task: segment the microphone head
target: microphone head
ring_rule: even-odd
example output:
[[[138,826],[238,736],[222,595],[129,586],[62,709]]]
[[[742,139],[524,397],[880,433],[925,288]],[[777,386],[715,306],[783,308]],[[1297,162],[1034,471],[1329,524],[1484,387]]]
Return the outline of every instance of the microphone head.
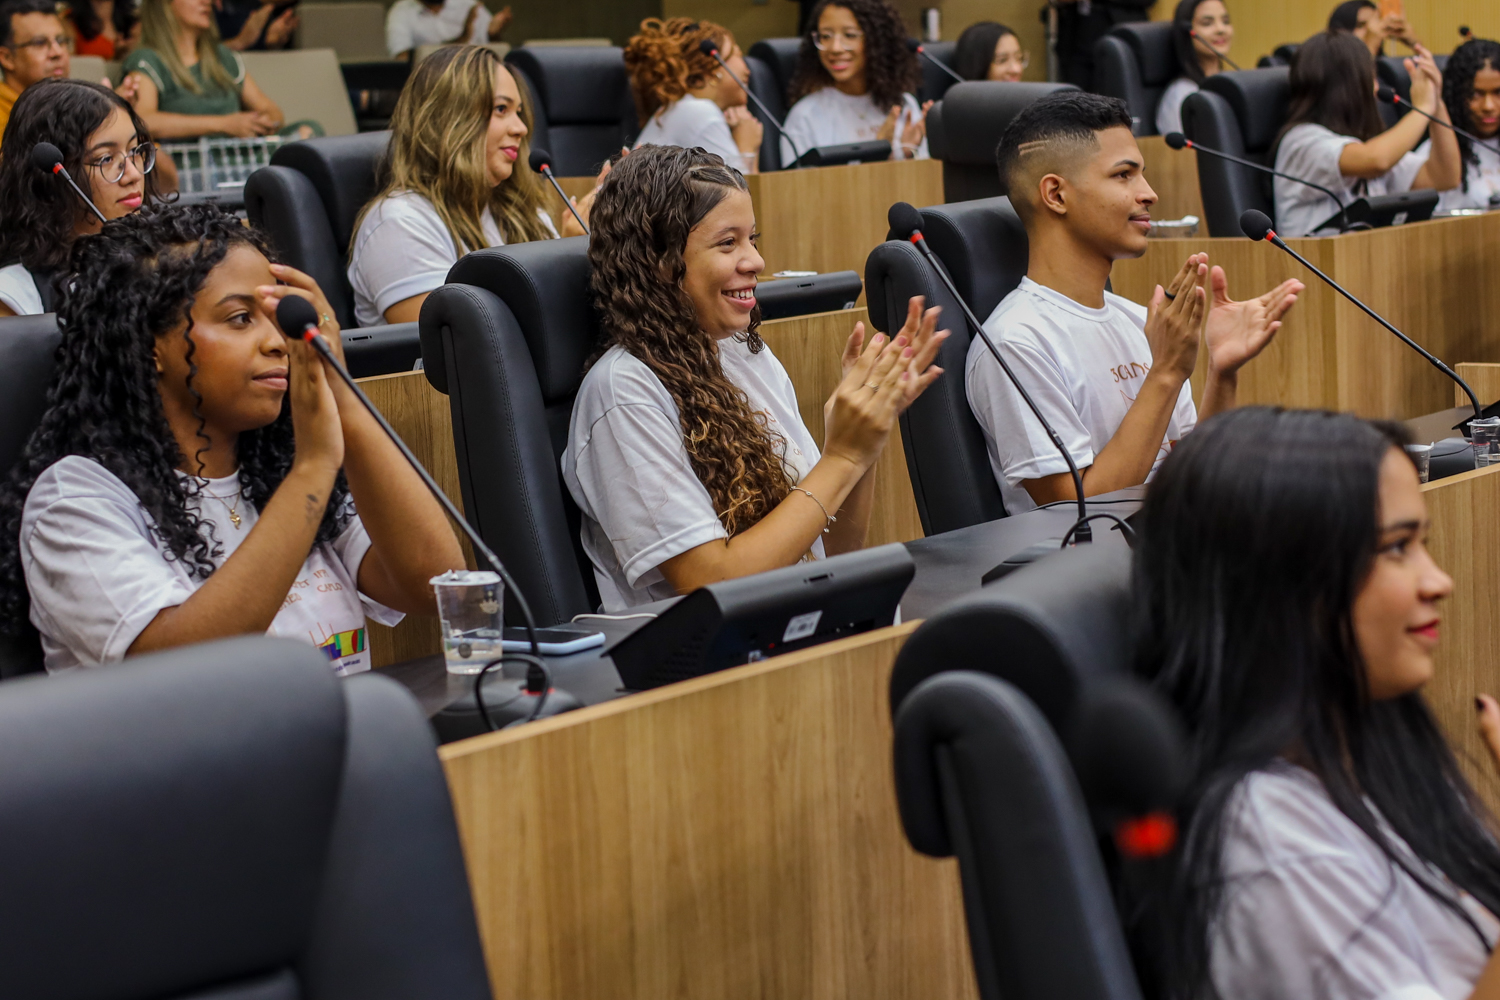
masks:
[[[1257,210],[1252,209],[1244,212],[1240,218],[1240,223],[1243,233],[1253,240],[1259,241],[1264,240],[1271,234],[1273,227],[1271,220],[1266,214]]]
[[[39,142],[33,148],[31,155],[31,163],[39,169],[49,173],[54,172],[54,168],[62,163],[63,157],[59,147],[49,142]]]
[[[319,319],[316,309],[310,302],[298,295],[290,294],[282,298],[276,309],[276,320],[284,335],[301,340],[308,326],[318,327]]]
[[[921,231],[922,225],[922,218],[920,212],[908,202],[897,202],[891,206],[888,212],[888,222],[891,232],[901,239],[906,239]]]
[[[1180,150],[1187,147],[1188,141],[1183,133],[1179,132],[1170,132],[1164,137],[1166,145],[1173,150]]]
[[[910,52],[916,53],[922,50],[922,45],[918,39],[909,36],[904,39],[906,47]]]
[[[538,173],[542,173],[544,169],[550,166],[550,153],[543,149],[533,146],[530,151],[528,161],[531,171]]]
[[[1394,90],[1387,86],[1382,84],[1377,88],[1376,95],[1380,101],[1390,104],[1400,104],[1401,100]]]
[[[718,54],[718,46],[712,39],[706,38],[699,42],[699,50],[702,54],[711,58]]]

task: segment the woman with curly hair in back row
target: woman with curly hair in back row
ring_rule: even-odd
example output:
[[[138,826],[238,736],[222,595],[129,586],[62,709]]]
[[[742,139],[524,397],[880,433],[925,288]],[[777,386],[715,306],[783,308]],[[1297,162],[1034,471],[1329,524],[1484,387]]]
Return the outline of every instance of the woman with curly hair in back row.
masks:
[[[1442,99],[1456,127],[1471,133],[1484,141],[1476,143],[1461,134],[1455,134],[1463,169],[1463,178],[1459,187],[1442,193],[1439,210],[1500,208],[1500,42],[1475,38],[1456,48],[1443,71]]]
[[[932,101],[920,107],[914,95],[920,76],[915,54],[906,48],[906,34],[899,13],[884,0],[823,0],[810,14],[811,31],[803,38],[798,65],[790,87],[789,102],[794,102],[785,121],[786,134],[802,153],[816,147],[874,140],[890,141],[893,159],[928,158],[924,119]],[[791,142],[781,139],[782,163],[791,164],[795,156]]]
[[[601,349],[577,393],[562,465],[565,482],[582,512],[582,541],[594,568],[605,610],[615,611],[693,590],[703,585],[861,548],[872,507],[872,470],[899,416],[942,371],[930,363],[946,333],[935,332],[938,311],[913,298],[898,336],[865,338],[863,324],[856,325],[843,352],[843,380],[823,407],[826,431],[821,449],[803,422],[788,374],[757,334],[756,275],[763,270],[751,201],[743,176],[703,150],[647,145],[623,158],[602,184],[594,209],[589,255],[602,334]]]

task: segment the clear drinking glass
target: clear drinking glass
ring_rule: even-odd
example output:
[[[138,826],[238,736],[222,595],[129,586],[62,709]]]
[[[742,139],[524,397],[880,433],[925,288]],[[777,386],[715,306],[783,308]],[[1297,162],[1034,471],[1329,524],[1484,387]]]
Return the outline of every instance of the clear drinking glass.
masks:
[[[1494,464],[1500,464],[1500,417],[1489,417],[1474,420],[1470,423],[1476,470]]]
[[[1412,444],[1406,446],[1406,450],[1416,465],[1420,480],[1423,484],[1429,482],[1430,468],[1430,456],[1433,449],[1431,444]]]
[[[463,571],[448,572],[429,580],[435,591],[441,623],[445,661],[448,672],[456,674],[476,674],[491,660],[501,656],[503,620],[503,589],[499,575],[492,571]]]

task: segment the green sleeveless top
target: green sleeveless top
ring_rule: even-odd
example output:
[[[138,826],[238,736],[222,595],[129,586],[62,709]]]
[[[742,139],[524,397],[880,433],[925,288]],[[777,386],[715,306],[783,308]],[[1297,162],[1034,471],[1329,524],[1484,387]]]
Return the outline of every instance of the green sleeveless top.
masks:
[[[203,70],[202,62],[189,68],[189,74],[198,85],[200,92],[196,93],[180,85],[171,73],[162,57],[153,48],[141,47],[133,50],[123,63],[124,73],[139,72],[151,79],[159,91],[159,111],[187,115],[225,115],[241,111],[240,93],[246,78],[246,71],[243,61],[237,52],[221,44],[217,47],[218,56],[234,83],[233,89],[224,89],[213,82]]]

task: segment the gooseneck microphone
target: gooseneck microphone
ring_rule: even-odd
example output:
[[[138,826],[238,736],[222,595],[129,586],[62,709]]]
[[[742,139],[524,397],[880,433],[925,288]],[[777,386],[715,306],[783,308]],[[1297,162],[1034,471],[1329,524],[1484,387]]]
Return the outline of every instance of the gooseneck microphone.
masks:
[[[1241,69],[1235,62],[1226,55],[1219,52],[1194,29],[1190,29],[1189,34],[1192,38],[1210,50],[1211,54],[1215,56],[1221,66],[1227,62],[1233,69],[1237,71]]]
[[[948,65],[927,52],[924,46],[916,38],[906,37],[905,43],[908,50],[924,58],[930,63],[944,72],[956,82],[968,82]]]
[[[1377,88],[1377,98],[1386,103],[1412,111],[1436,123],[1441,125],[1479,145],[1494,151],[1500,152],[1495,144],[1495,140],[1487,140],[1423,110],[1417,107],[1388,86],[1382,85]]]
[[[63,165],[63,156],[58,147],[50,142],[40,142],[35,145],[31,153],[31,163],[42,171],[62,177],[99,220],[101,224],[108,221],[92,201],[73,180]]]
[[[908,202],[898,202],[889,208],[888,221],[892,233],[904,234],[916,247],[960,306],[968,323],[982,340],[1005,374],[1042,426],[1045,432],[1068,466],[1077,494],[1078,520],[1069,534],[1080,544],[1093,541],[1081,474],[1071,454],[991,339],[925,241],[922,231],[921,213]]]
[[[549,674],[541,656],[533,613],[523,593],[503,564],[438,485],[381,413],[372,403],[332,351],[328,341],[320,334],[318,313],[309,301],[297,295],[286,295],[276,307],[276,320],[284,335],[300,338],[312,346],[350,389],[396,447],[446,513],[467,536],[475,552],[495,570],[514,599],[522,617],[531,649],[530,654],[511,654],[491,662],[475,676],[474,693],[481,714],[490,728],[494,727],[480,689],[486,672],[502,660],[511,659],[527,663],[528,669],[523,692],[535,699],[531,711],[518,717],[529,721],[578,707],[577,699],[552,687]]]
[[[554,175],[550,166],[550,154],[545,150],[533,147],[530,152],[528,160],[529,165],[532,170],[545,176],[550,182],[561,198],[563,202],[582,228],[586,236],[590,234],[589,227],[577,209],[561,187]]]
[[[699,45],[700,52],[713,58],[736,83],[769,123],[773,125],[780,137],[786,140],[794,154],[794,164],[800,164],[803,154],[794,141],[786,132],[782,124],[769,110],[765,105],[733,71],[722,57],[717,46],[712,39],[704,38]]]
[[[1279,171],[1249,159],[1201,145],[1187,138],[1180,132],[1167,133],[1164,139],[1169,148],[1176,150],[1188,149],[1214,156],[1251,168],[1255,170],[1298,183],[1324,193],[1338,206],[1340,220],[1340,232],[1346,232],[1349,228],[1346,207],[1336,193],[1321,185],[1287,173]]]
[[[1469,397],[1476,418],[1481,418],[1483,409],[1475,393],[1467,383],[1442,361],[1431,354],[1300,255],[1275,233],[1271,221],[1264,213],[1252,209],[1243,213],[1240,218],[1241,227],[1245,235],[1255,241],[1268,241],[1291,256],[1340,294],[1410,347],[1461,388]]]

